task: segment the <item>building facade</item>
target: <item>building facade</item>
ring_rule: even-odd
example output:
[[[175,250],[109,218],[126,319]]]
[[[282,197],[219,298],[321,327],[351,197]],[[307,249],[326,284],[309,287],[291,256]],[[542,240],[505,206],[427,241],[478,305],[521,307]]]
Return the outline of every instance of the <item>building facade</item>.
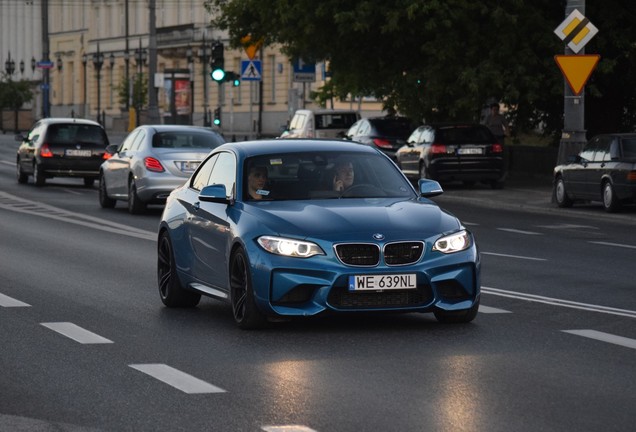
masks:
[[[321,87],[325,80],[323,64],[317,64],[315,80],[298,82],[293,63],[275,46],[268,46],[255,50],[253,59],[257,67],[249,77],[245,73],[250,63],[245,49],[230,49],[226,33],[210,26],[211,17],[199,0],[97,0],[53,2],[46,0],[28,1],[0,1],[0,15],[2,39],[0,43],[0,59],[15,58],[17,63],[26,65],[23,71],[13,77],[33,81],[37,96],[32,108],[35,119],[44,116],[73,116],[98,119],[110,130],[127,131],[137,122],[159,121],[165,123],[210,124],[214,110],[220,107],[222,131],[237,138],[278,135],[297,108],[319,108],[309,98],[310,92]],[[209,63],[212,45],[219,42],[225,43],[225,69],[244,76],[239,86],[235,87],[230,83],[219,84],[211,79]],[[151,118],[146,111],[152,100],[136,111],[132,97],[122,97],[122,86],[132,91],[135,81],[140,78],[156,91],[156,118]],[[361,100],[335,101],[333,108],[358,109],[363,116],[381,115],[381,103],[368,99]],[[155,17],[155,25],[151,26],[151,16]]]

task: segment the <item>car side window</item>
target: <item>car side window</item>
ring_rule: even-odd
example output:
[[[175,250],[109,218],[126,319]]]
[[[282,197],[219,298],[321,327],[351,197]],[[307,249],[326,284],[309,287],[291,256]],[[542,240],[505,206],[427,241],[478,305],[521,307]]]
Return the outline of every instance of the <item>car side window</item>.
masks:
[[[598,142],[595,150],[593,162],[606,162],[611,160],[610,151],[610,146],[612,141],[612,137],[602,137]]]
[[[422,143],[432,143],[434,139],[434,133],[431,129],[427,128],[422,134],[422,135],[421,139]]]
[[[229,199],[234,196],[236,179],[236,161],[234,155],[230,153],[224,152],[219,154],[218,160],[216,162],[213,167],[209,178],[208,185],[219,184],[225,185],[227,197]]]
[[[347,130],[346,137],[352,138],[350,137],[352,137],[356,134],[359,127],[361,123],[361,121],[358,121],[352,125],[348,131]]]
[[[191,187],[196,190],[200,191],[204,187],[208,185],[211,172],[219,156],[220,155],[216,154],[211,157],[202,163],[202,164],[193,176],[191,183]]]
[[[141,145],[144,141],[146,135],[146,131],[141,130],[137,135],[134,140],[131,146],[131,150],[135,151],[139,150]]]
[[[131,149],[133,143],[140,131],[136,131],[128,135],[124,140],[118,149],[118,152],[123,152],[128,150]]]
[[[599,138],[597,137],[591,140],[583,149],[580,153],[580,157],[584,160],[590,162],[588,161],[593,161],[594,156],[594,152],[598,144]]]

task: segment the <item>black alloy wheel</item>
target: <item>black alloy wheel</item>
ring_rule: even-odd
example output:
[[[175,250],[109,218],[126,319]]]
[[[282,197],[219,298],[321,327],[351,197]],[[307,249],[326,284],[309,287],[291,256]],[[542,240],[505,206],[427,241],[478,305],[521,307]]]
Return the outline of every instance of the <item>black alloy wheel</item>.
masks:
[[[266,322],[266,318],[258,309],[255,303],[253,290],[247,258],[243,249],[237,249],[232,256],[230,266],[230,297],[235,323],[242,329],[256,329],[262,327]]]
[[[164,230],[160,235],[158,245],[158,259],[157,264],[158,286],[160,297],[164,305],[170,307],[194,307],[200,302],[201,295],[195,292],[184,289],[178,278],[172,245],[168,233]]]

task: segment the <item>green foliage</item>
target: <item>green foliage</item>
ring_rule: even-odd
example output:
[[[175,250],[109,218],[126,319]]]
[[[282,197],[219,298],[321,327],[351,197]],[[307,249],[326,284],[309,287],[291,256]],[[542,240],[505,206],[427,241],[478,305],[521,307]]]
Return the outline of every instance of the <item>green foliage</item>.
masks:
[[[0,83],[0,108],[7,108],[13,110],[18,110],[26,103],[30,103],[33,99],[32,83],[25,80],[15,81],[5,78],[5,80]]]
[[[328,60],[333,73],[331,94],[373,95],[384,101],[385,109],[402,113],[418,120],[436,121],[477,120],[485,103],[492,98],[508,105],[510,119],[518,131],[535,129],[538,125],[557,140],[562,129],[564,80],[553,56],[564,52],[564,44],[553,32],[565,17],[565,0],[480,0],[302,0],[208,0],[204,3],[214,15],[213,24],[228,30],[232,46],[239,47],[242,36],[251,35],[252,40],[263,39],[267,45],[279,45],[285,54],[311,61]],[[587,129],[591,132],[633,129],[636,124],[636,28],[636,3],[629,0],[607,0],[603,2],[588,2],[586,16],[601,30],[586,48],[587,53],[599,52],[603,58],[587,87],[586,111]]]
[[[119,104],[124,107],[129,99],[131,85],[132,83],[132,107],[145,107],[148,101],[148,78],[142,74],[136,74],[131,78],[124,78],[119,84],[117,88]]]

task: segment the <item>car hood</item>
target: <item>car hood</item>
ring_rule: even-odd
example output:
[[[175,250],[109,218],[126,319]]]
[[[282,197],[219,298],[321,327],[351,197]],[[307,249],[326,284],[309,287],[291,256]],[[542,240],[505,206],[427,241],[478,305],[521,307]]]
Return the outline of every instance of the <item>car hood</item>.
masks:
[[[417,238],[426,238],[444,232],[456,231],[462,225],[455,217],[427,199],[388,199],[368,198],[366,199],[349,199],[308,201],[276,201],[245,205],[245,210],[256,218],[260,226],[273,233],[284,236],[292,236],[298,238],[320,238],[333,241],[373,241],[372,234],[382,233],[387,241]]]

